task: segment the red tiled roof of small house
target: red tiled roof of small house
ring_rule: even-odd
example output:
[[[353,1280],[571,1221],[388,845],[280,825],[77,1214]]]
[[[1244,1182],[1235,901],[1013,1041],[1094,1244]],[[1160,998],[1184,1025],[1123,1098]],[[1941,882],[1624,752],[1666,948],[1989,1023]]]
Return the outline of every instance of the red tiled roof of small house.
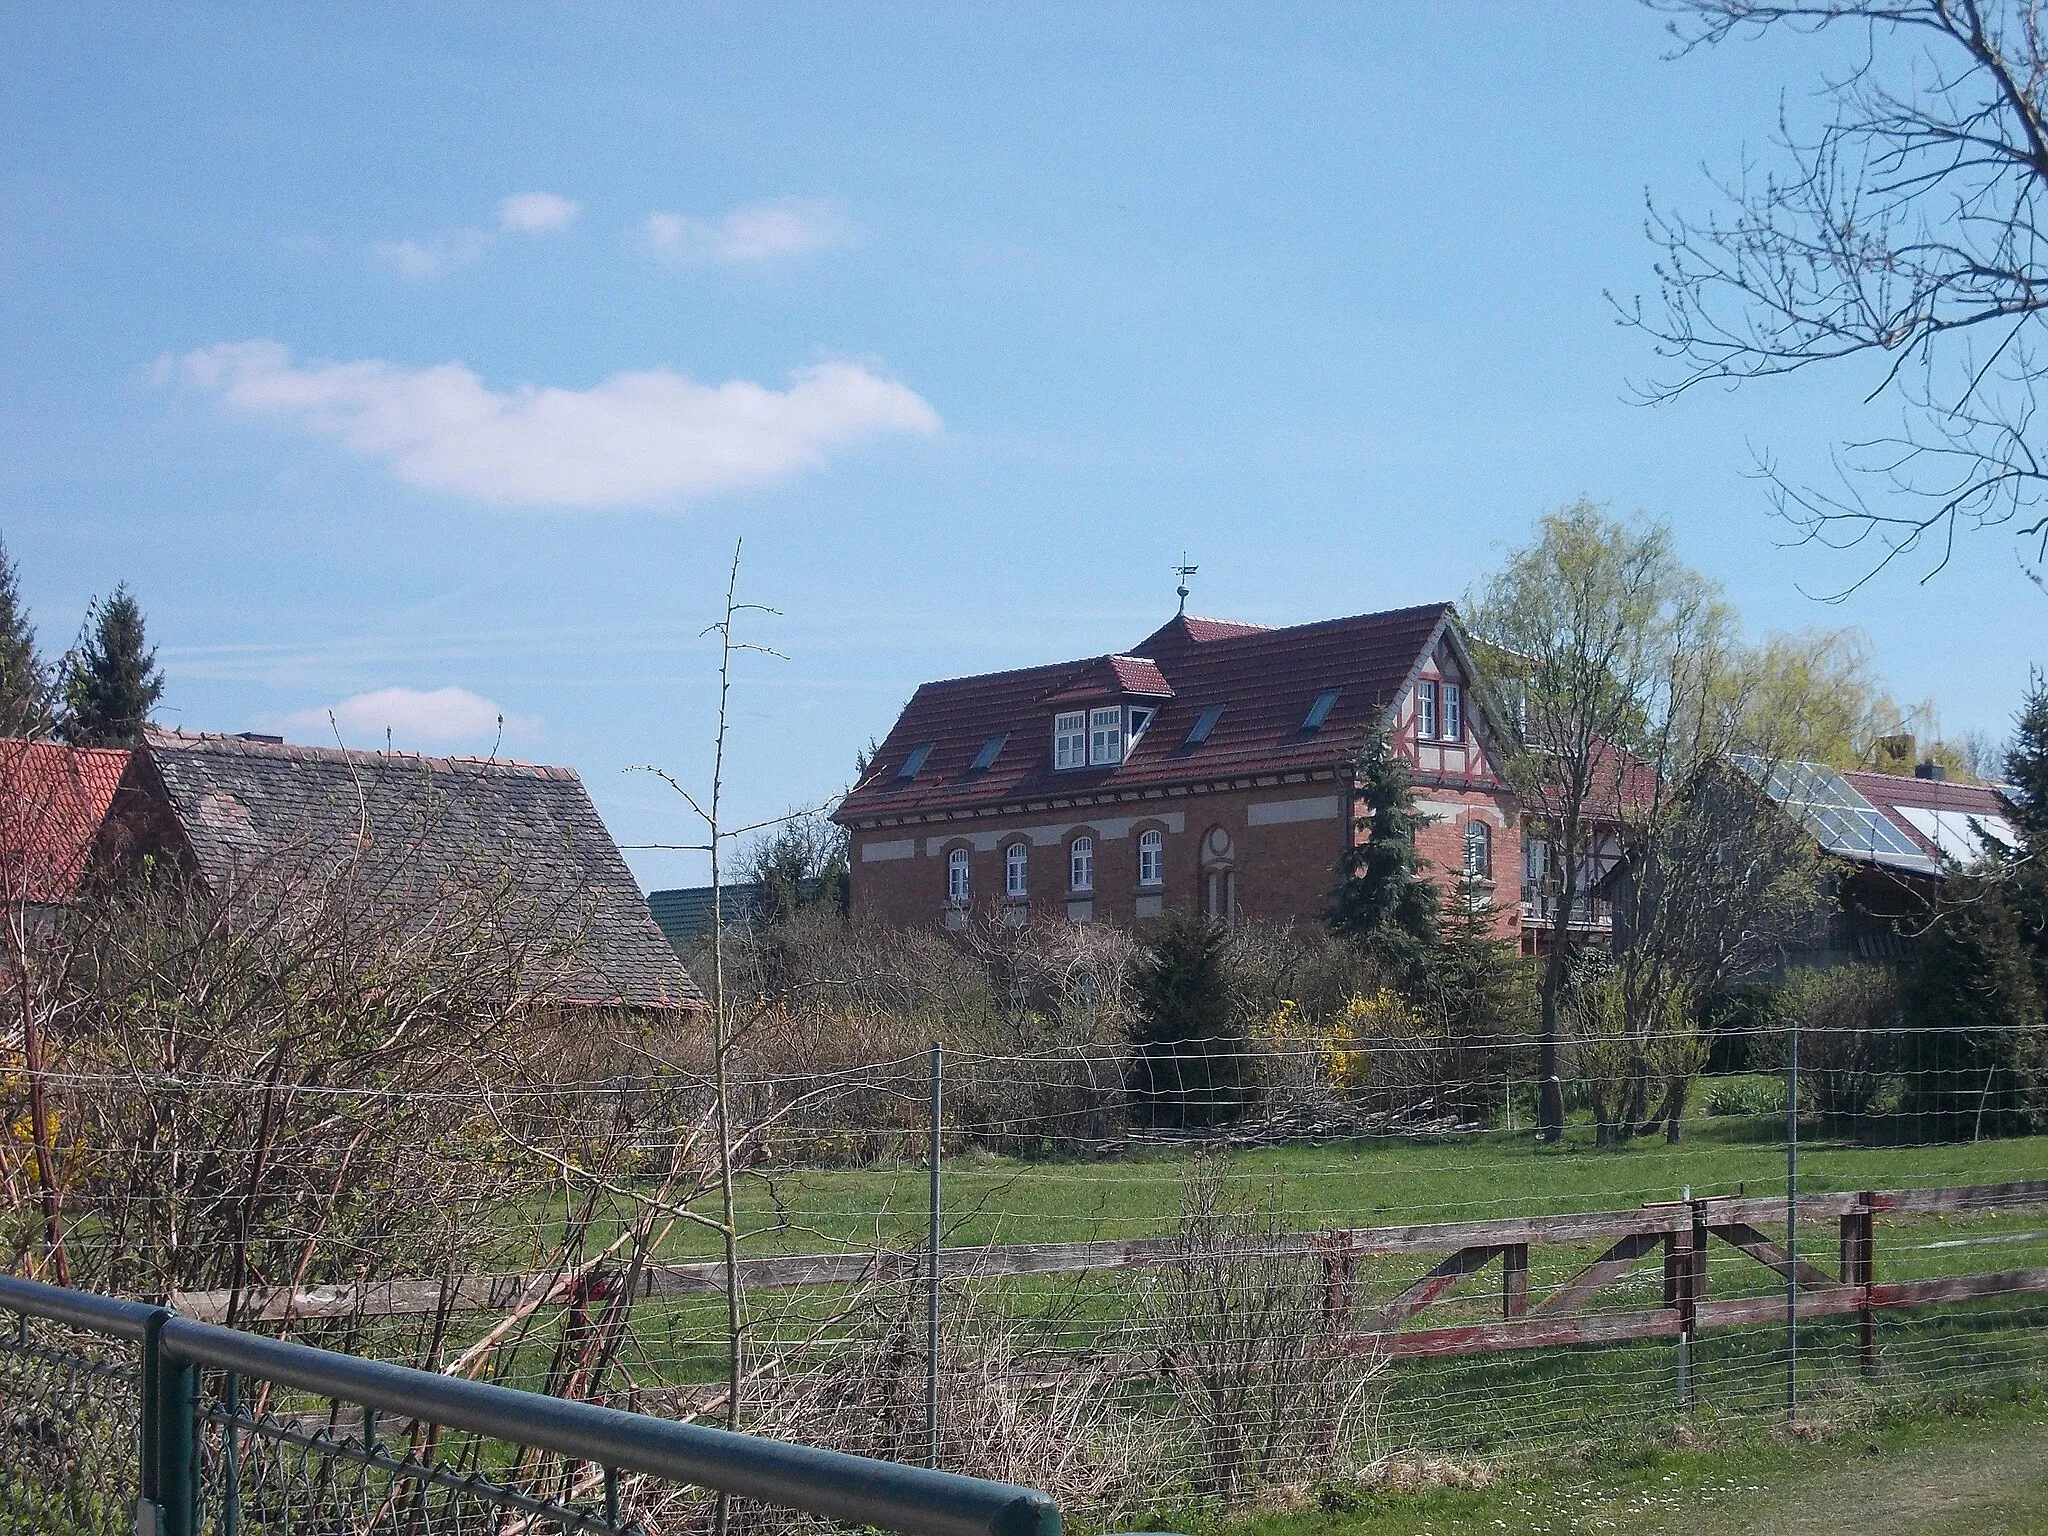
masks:
[[[124,749],[78,748],[47,741],[0,740],[0,899],[45,906],[74,900],[129,759]]]

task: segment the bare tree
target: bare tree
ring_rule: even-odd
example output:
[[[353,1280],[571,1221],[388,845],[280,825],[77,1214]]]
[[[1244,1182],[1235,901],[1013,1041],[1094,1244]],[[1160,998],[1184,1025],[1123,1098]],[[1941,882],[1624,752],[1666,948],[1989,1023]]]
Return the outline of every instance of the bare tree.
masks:
[[[1648,0],[1670,14],[1681,52],[1763,33],[1854,34],[1844,64],[1819,78],[1822,122],[1810,129],[1782,110],[1774,139],[1779,165],[1717,182],[1721,210],[1699,219],[1652,205],[1647,232],[1659,250],[1660,303],[1622,305],[1622,320],[1649,333],[1676,371],[1643,387],[1645,399],[1665,401],[1701,384],[1745,382],[1868,358],[1866,403],[1889,399],[1900,409],[1900,427],[1842,444],[1831,489],[1797,481],[1764,462],[1778,508],[1805,541],[1869,551],[1864,572],[1841,595],[1908,554],[1927,555],[1925,578],[1943,569],[1963,532],[2010,527],[2037,583],[2048,554],[2048,469],[2035,412],[2047,362],[2037,324],[2048,301],[2048,248],[2040,220],[2048,178],[2048,30],[2032,0]]]

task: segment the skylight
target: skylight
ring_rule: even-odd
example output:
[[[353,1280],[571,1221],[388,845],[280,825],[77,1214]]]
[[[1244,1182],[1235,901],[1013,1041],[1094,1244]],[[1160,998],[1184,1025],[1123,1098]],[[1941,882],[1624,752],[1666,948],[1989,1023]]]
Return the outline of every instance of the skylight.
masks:
[[[1224,706],[1217,705],[1207,708],[1200,715],[1186,738],[1185,746],[1194,747],[1203,744],[1209,737],[1224,710]]]
[[[898,782],[906,782],[912,780],[922,768],[932,751],[935,744],[925,743],[914,747],[897,773]]]
[[[1007,740],[1007,734],[999,734],[988,737],[971,763],[969,772],[977,773],[984,772],[990,768]]]
[[[1313,732],[1319,730],[1324,724],[1333,710],[1339,695],[1335,689],[1321,693],[1317,696],[1301,726],[1302,732]]]

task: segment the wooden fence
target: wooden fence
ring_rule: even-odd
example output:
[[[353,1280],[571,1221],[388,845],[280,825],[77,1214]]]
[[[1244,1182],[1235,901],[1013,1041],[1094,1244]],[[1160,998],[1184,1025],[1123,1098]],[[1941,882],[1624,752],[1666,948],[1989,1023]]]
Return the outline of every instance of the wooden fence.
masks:
[[[1785,1198],[1709,1197],[1624,1210],[1286,1234],[1260,1241],[1263,1252],[1316,1258],[1325,1268],[1325,1326],[1349,1345],[1397,1358],[1437,1357],[1629,1340],[1690,1337],[1703,1330],[1773,1321],[1784,1314],[1783,1293],[1712,1300],[1708,1294],[1708,1253],[1719,1242],[1785,1277],[1788,1255],[1766,1230],[1784,1230]],[[533,1310],[549,1304],[614,1298],[630,1276],[637,1298],[723,1292],[724,1266],[716,1262],[645,1265],[635,1273],[614,1262],[525,1275],[490,1275],[244,1291],[232,1307],[229,1291],[175,1293],[169,1301],[185,1317],[242,1322]],[[1802,1195],[1799,1218],[1839,1225],[1839,1259],[1834,1273],[1802,1258],[1796,1266],[1801,1318],[1859,1316],[1866,1362],[1873,1357],[1876,1314],[1888,1310],[2006,1295],[2048,1294],[2048,1267],[1884,1283],[1877,1281],[1877,1217],[2048,1208],[2048,1179],[1985,1186]],[[1190,1244],[1178,1237],[950,1248],[941,1255],[941,1275],[955,1279],[1116,1271],[1173,1264],[1190,1257]],[[922,1252],[883,1251],[744,1258],[740,1280],[748,1291],[914,1280],[928,1272]],[[1499,1320],[1417,1328],[1410,1324],[1461,1282],[1498,1261],[1501,1275]],[[1442,1259],[1393,1299],[1353,1322],[1360,1263],[1368,1259],[1444,1254]],[[1655,1309],[1595,1311],[1593,1300],[1654,1254],[1662,1257],[1663,1300]],[[1532,1303],[1529,1282],[1531,1247],[1605,1245],[1597,1258]]]

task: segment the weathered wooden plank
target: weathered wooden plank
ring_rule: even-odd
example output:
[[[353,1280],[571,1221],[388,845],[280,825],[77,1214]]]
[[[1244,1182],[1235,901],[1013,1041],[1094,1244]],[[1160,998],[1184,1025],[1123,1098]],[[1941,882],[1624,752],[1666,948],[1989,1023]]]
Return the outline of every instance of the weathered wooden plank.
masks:
[[[1708,1231],[1781,1275],[1796,1267],[1798,1283],[1801,1288],[1815,1290],[1837,1286],[1844,1282],[1802,1259],[1793,1264],[1785,1250],[1751,1225],[1741,1222],[1717,1222],[1709,1220]]]
[[[2048,1204],[2048,1180],[2030,1180],[1991,1185],[1875,1192],[1873,1207],[1877,1212],[1935,1212],[1961,1209],[2020,1208]]]
[[[1663,1246],[1667,1235],[1660,1232],[1644,1232],[1623,1237],[1571,1280],[1545,1298],[1534,1311],[1538,1317],[1557,1316],[1577,1311],[1592,1295],[1624,1274],[1649,1252]]]
[[[1444,1357],[1516,1350],[1676,1337],[1679,1330],[1676,1315],[1665,1309],[1621,1313],[1579,1314],[1418,1330],[1361,1338],[1356,1347],[1396,1359]]]
[[[1613,1263],[1628,1239],[1688,1235],[1692,1220],[1688,1206],[1672,1202],[1638,1209],[1286,1234],[1275,1239],[1271,1251],[1288,1256],[1324,1255],[1336,1247],[1348,1260],[1486,1248],[1607,1241]],[[544,1277],[530,1274],[465,1276],[455,1280],[420,1279],[246,1291],[237,1316],[250,1321],[328,1317],[430,1314],[445,1306],[454,1311],[502,1311]],[[1174,1263],[1186,1250],[1176,1237],[951,1249],[943,1257],[942,1272],[950,1278],[1075,1273]],[[1821,1219],[1867,1212],[1927,1212],[2048,1206],[2048,1179],[1982,1186],[1802,1196],[1800,1213]],[[748,1258],[741,1263],[742,1283],[751,1290],[910,1279],[918,1274],[919,1255],[869,1252]],[[716,1261],[646,1266],[640,1277],[639,1295],[722,1294],[725,1274]],[[1712,1198],[1694,1204],[1713,1227],[1733,1229],[1783,1221],[1784,1198]],[[195,1320],[221,1321],[227,1316],[227,1291],[176,1293],[171,1304]],[[1802,1274],[1802,1285],[1827,1286],[1837,1282],[1817,1269]],[[1562,1307],[1554,1294],[1539,1310],[1557,1314]],[[1757,1234],[1763,1247],[1782,1263],[1782,1251]]]
[[[1939,1278],[1919,1281],[1872,1285],[1869,1289],[1871,1305],[1875,1308],[1889,1309],[1943,1302],[1971,1300],[2006,1294],[2048,1293],[2048,1267],[2024,1270]]]
[[[1441,1261],[1424,1276],[1379,1310],[1367,1328],[1368,1332],[1381,1333],[1391,1331],[1407,1319],[1420,1312],[1464,1278],[1484,1267],[1505,1250],[1497,1246],[1476,1246],[1460,1250]]]
[[[1734,1327],[1781,1321],[1785,1314],[1785,1296],[1780,1294],[1702,1302],[1696,1310],[1696,1329],[1702,1331],[1719,1327]],[[1836,1286],[1826,1289],[1802,1294],[1798,1304],[1801,1320],[1854,1313],[1862,1306],[1862,1287]]]

